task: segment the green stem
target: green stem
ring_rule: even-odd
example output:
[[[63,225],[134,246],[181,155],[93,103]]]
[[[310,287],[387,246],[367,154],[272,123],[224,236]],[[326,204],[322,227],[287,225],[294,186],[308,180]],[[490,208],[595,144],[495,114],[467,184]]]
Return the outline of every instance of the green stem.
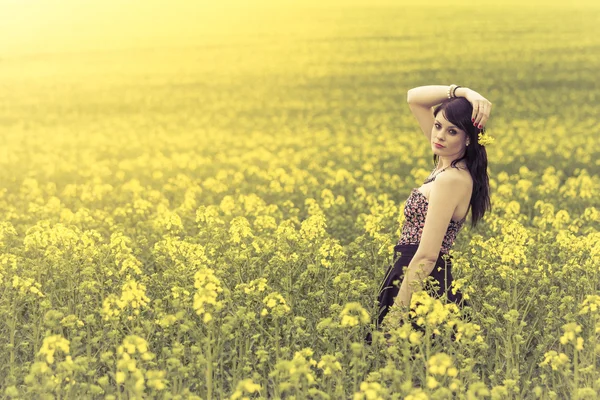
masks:
[[[276,335],[274,339],[275,339],[276,349],[276,359],[279,359],[280,357],[279,335],[279,321],[276,317],[275,319]]]
[[[590,339],[591,344],[590,348],[592,349],[591,354],[592,352],[592,377],[596,377],[596,337],[595,330],[597,317],[594,313],[592,320],[592,330],[591,341]],[[593,388],[597,393],[598,385],[598,380],[593,378],[592,383]]]
[[[234,344],[235,342],[235,349],[239,349],[234,353],[237,357],[233,361],[233,372],[232,381],[234,384],[239,381],[238,380],[238,372],[240,368],[240,360],[243,349],[240,349],[239,339],[239,336],[237,335],[236,334]],[[243,353],[246,354],[248,353]]]
[[[427,362],[428,361],[430,357],[431,347],[431,340],[430,336],[431,334],[429,325],[426,322],[425,326],[426,342],[426,349],[425,347],[426,360],[423,361]]]
[[[357,366],[356,357],[353,357],[353,381],[354,393],[358,392],[359,388],[358,381],[358,375]]]
[[[294,309],[293,297],[292,292],[292,275],[293,269],[289,268],[287,278],[288,278],[287,287],[289,300],[289,304],[290,308]]]
[[[15,364],[16,366],[15,359],[15,344],[16,322],[17,318],[16,307],[16,299],[13,299],[13,313],[12,311],[13,318],[11,319],[10,340],[11,347],[10,348],[10,364],[11,376],[15,376],[14,370]]]
[[[123,399],[122,398],[121,393],[121,385],[123,384],[117,383],[117,396],[119,400]],[[115,381],[116,381],[117,372],[118,372],[116,365],[117,364],[115,361],[115,373],[114,371]]]
[[[578,352],[579,352],[576,347],[574,350],[574,383],[573,392],[575,396],[575,400],[576,399],[578,398],[577,394],[578,386]]]
[[[212,354],[211,349],[212,335],[212,331],[209,326],[208,338],[206,347],[207,361],[207,365],[205,378],[207,383],[207,399],[212,399],[212,373],[213,375],[212,366]]]

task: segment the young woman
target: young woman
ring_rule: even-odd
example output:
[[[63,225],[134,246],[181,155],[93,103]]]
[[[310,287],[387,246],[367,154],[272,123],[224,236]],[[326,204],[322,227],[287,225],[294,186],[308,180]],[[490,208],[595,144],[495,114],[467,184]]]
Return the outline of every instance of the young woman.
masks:
[[[440,285],[436,293],[440,298],[445,292],[449,300],[460,306],[466,305],[461,293],[452,294],[451,258],[448,253],[470,210],[472,218],[471,227],[475,226],[485,213],[491,209],[487,168],[487,152],[478,139],[479,132],[483,134],[490,114],[492,103],[471,89],[454,85],[447,86],[431,85],[413,88],[408,91],[407,100],[410,109],[417,120],[423,133],[429,142],[433,153],[434,168],[431,174],[420,187],[413,189],[405,204],[405,220],[400,238],[394,248],[394,264],[389,267],[379,289],[379,313],[375,324],[378,330],[392,303],[397,301],[406,316],[409,307],[412,294],[421,288],[423,280],[430,276]],[[365,339],[370,345],[372,339],[370,332]],[[412,322],[414,328],[423,332],[423,328]]]

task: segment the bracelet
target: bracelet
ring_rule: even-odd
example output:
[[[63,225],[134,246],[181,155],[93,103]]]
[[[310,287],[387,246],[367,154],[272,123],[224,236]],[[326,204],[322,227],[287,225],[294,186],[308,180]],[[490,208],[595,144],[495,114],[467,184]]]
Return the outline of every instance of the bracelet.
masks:
[[[453,84],[452,84],[448,87],[447,94],[448,99],[451,99],[451,93],[452,87],[455,85]]]
[[[448,88],[447,95],[448,99],[450,99],[454,96],[452,96],[454,89],[457,85],[453,84],[451,84]]]
[[[458,86],[458,84],[454,89],[452,93],[452,97],[455,97],[453,98],[457,97],[456,94],[456,90],[462,86]]]

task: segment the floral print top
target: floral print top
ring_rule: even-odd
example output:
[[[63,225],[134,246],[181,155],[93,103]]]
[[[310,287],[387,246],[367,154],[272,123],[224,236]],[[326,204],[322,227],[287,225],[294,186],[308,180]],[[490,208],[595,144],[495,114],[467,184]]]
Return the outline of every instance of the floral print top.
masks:
[[[419,244],[425,221],[428,205],[428,201],[426,196],[416,188],[412,190],[410,195],[406,201],[404,210],[405,220],[402,229],[401,236],[397,244]],[[466,217],[459,221],[451,220],[448,227],[442,243],[441,250],[441,254],[448,254],[449,251],[458,233],[466,220]]]

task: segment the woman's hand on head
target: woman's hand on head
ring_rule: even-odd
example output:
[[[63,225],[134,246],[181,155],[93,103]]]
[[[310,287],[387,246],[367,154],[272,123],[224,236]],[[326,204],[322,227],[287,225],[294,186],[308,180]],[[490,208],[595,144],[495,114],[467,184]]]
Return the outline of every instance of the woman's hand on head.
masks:
[[[478,93],[472,90],[470,90],[465,97],[473,106],[472,120],[474,125],[481,128],[485,127],[491,113],[492,103],[484,97]]]

